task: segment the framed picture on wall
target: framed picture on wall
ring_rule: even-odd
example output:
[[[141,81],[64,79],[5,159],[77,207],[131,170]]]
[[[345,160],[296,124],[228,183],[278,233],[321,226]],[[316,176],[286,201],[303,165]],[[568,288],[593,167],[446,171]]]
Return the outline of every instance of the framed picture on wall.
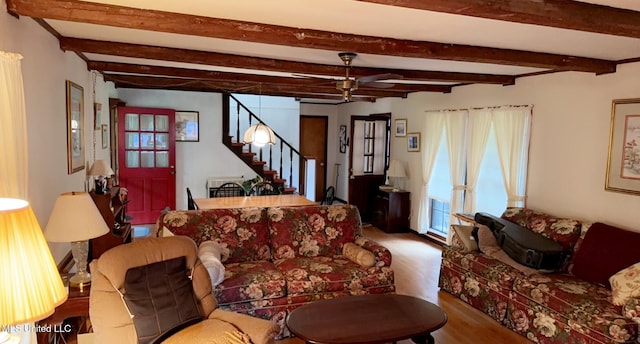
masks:
[[[407,134],[407,119],[396,119],[395,122],[395,136],[398,137],[405,137]]]
[[[68,174],[72,174],[85,168],[84,139],[84,100],[83,87],[68,80],[66,82],[66,108],[67,130],[67,146],[68,168]]]
[[[195,111],[176,111],[175,116],[175,123],[176,141],[189,142],[199,142],[199,112]]]
[[[345,125],[340,125],[340,130],[339,134],[340,136],[339,138],[340,142],[339,143],[340,145],[339,150],[340,148],[340,153],[346,153],[346,148],[348,145],[349,141],[347,135],[347,126]]]
[[[417,133],[408,133],[407,136],[407,141],[408,145],[407,147],[409,152],[419,152],[420,150],[420,133],[415,132]]]
[[[606,175],[605,190],[631,194],[640,195],[640,98],[633,99],[621,99],[613,100],[612,107],[609,148]]]

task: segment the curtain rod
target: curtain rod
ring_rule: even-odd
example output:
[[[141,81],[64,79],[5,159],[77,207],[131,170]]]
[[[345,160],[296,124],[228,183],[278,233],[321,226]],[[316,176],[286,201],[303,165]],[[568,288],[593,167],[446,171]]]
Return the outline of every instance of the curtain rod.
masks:
[[[451,109],[427,110],[423,111],[426,112],[449,112],[458,111],[479,110],[489,109],[506,108],[510,108],[529,107],[533,107],[532,103],[531,105],[503,105],[499,106],[483,107],[471,107],[469,108]]]

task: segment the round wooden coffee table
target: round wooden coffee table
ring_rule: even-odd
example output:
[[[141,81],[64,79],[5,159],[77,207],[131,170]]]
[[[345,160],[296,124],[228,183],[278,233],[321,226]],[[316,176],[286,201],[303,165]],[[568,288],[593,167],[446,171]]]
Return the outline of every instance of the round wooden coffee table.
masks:
[[[431,333],[444,326],[447,321],[447,315],[436,305],[418,298],[404,295],[390,294],[375,294],[373,295],[350,296],[318,301],[309,304],[296,309],[287,317],[287,326],[293,334],[309,343],[324,344],[344,344],[387,343],[410,338],[417,343],[435,343]]]

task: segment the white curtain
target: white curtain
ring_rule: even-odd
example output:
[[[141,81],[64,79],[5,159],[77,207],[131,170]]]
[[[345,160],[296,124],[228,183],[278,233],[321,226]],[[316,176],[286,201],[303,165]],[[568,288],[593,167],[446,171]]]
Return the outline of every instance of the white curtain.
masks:
[[[422,168],[423,172],[423,186],[421,191],[418,224],[420,233],[425,233],[429,223],[429,211],[430,209],[428,197],[428,188],[430,179],[438,149],[438,147],[443,130],[445,112],[439,111],[437,112],[427,112],[425,121],[422,132],[422,158],[423,164]]]
[[[27,139],[26,116],[21,63],[22,55],[4,52],[0,52],[0,181],[0,197],[9,197],[27,199],[28,195],[28,152]]]
[[[468,114],[468,110],[457,110],[455,111],[449,111],[445,112],[445,127],[447,134],[447,144],[449,157],[451,180],[453,186],[450,201],[450,211],[449,224],[454,223],[454,214],[462,211],[465,188],[466,157],[465,153],[466,145],[466,130]],[[448,230],[447,240],[447,244],[452,244],[453,232]]]
[[[501,167],[503,174],[503,178],[508,197],[508,201],[507,206],[525,206],[526,193],[527,168],[532,106],[519,106],[517,107],[507,106],[493,109],[492,119],[497,141]]]
[[[467,149],[467,173],[466,177],[467,181],[464,208],[464,213],[475,213],[476,209],[476,189],[482,161],[486,148],[491,126],[492,117],[490,109],[471,109],[469,113],[469,131]]]

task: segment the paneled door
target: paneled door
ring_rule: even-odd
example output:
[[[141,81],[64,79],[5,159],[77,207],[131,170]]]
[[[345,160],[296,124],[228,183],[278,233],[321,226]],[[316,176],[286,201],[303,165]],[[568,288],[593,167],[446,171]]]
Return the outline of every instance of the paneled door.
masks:
[[[316,158],[315,182],[316,180],[315,191],[315,201],[321,201],[326,187],[326,171],[327,147],[328,117],[320,116],[300,116],[300,149],[303,156]]]
[[[175,209],[176,186],[175,173],[175,110],[167,109],[132,107],[118,107],[118,135],[119,177],[120,185],[128,190],[128,199],[127,214],[133,217],[131,223],[136,224],[146,224],[155,223],[162,210],[166,208]]]
[[[348,185],[349,193],[349,203],[356,205],[360,212],[362,220],[366,222],[371,220],[373,209],[373,202],[377,193],[378,186],[384,184],[385,174],[388,165],[390,120],[387,116],[378,115],[366,116],[351,116],[351,138],[349,168],[349,181]]]

